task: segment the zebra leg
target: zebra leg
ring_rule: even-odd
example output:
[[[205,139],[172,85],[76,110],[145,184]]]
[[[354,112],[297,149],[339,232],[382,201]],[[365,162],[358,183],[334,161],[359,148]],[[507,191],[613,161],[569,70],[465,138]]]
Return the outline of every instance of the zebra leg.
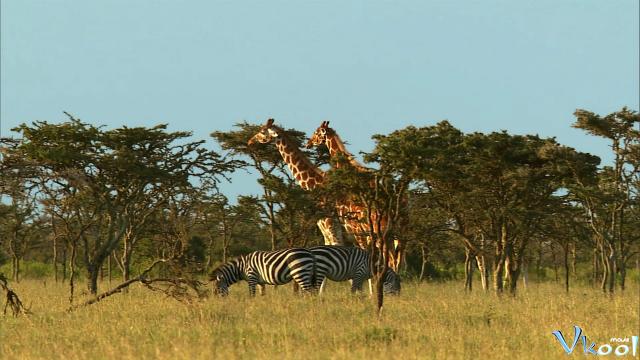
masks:
[[[252,276],[250,276],[247,280],[247,281],[249,285],[249,289],[250,295],[251,297],[255,297],[256,293],[256,286],[258,283],[257,279]]]
[[[354,294],[357,292],[362,292],[362,281],[357,281],[353,279],[351,281],[350,279],[351,287],[351,293]]]
[[[267,287],[263,284],[259,284],[260,294],[262,296],[266,295],[265,288]]]
[[[327,282],[327,278],[325,277],[322,281],[322,282],[319,288],[319,294],[321,295],[323,294],[326,287]]]

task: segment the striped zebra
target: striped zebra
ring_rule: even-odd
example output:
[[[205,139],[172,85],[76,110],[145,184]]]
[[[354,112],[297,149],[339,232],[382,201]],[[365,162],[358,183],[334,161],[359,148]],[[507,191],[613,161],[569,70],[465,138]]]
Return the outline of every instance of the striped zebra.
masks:
[[[263,296],[265,284],[274,285],[283,285],[294,279],[304,292],[312,292],[315,288],[316,261],[313,254],[310,250],[302,248],[289,248],[275,251],[256,251],[247,255],[241,256],[221,265],[212,271],[210,281],[214,282],[214,294],[228,295],[228,287],[241,280],[247,281],[251,297],[256,295],[256,285],[260,285],[260,292]]]
[[[401,287],[402,277],[390,268],[388,268],[385,276],[384,285],[384,290],[385,294],[394,295],[400,295]]]
[[[351,292],[362,291],[364,282],[372,277],[371,266],[371,254],[363,249],[352,247],[334,246],[321,245],[310,248],[316,259],[317,276],[316,277],[316,287],[319,287],[321,293],[325,290],[322,284],[325,278],[335,281],[342,281],[351,280]],[[400,292],[401,287],[400,283],[401,279],[393,270],[389,268],[384,281],[384,290],[386,294],[396,294]]]

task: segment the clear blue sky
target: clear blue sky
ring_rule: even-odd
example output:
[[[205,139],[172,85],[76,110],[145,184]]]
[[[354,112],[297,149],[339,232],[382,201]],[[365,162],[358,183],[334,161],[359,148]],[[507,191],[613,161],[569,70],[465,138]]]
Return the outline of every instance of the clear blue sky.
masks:
[[[639,111],[639,0],[521,1],[344,1],[338,2],[226,1],[6,1],[1,2],[1,136],[11,135],[9,128],[39,119],[55,123],[67,120],[63,110],[86,122],[109,127],[169,125],[169,131],[194,131],[193,140],[206,139],[209,148],[216,149],[210,133],[217,130],[226,131],[244,120],[258,125],[273,117],[278,124],[310,133],[324,120],[329,120],[353,153],[373,150],[373,134],[386,134],[409,125],[427,126],[446,119],[464,132],[506,130],[513,134],[538,134],[544,137],[555,136],[560,143],[601,156],[606,163],[612,159],[607,143],[569,126],[574,122],[573,112],[579,108],[605,115],[624,107]],[[233,183],[222,188],[231,197],[258,189],[253,177],[239,172]]]

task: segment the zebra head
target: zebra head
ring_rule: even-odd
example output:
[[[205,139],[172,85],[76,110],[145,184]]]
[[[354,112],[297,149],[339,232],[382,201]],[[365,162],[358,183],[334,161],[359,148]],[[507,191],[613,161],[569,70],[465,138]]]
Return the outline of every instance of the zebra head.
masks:
[[[240,273],[243,267],[242,257],[238,259],[234,259],[221,265],[212,271],[210,278],[213,288],[214,295],[220,295],[224,297],[228,296],[228,287],[240,280],[241,277]]]
[[[225,278],[223,274],[219,273],[217,274],[212,274],[210,280],[213,284],[213,292],[215,296],[220,295],[224,297],[228,296],[228,288],[229,286],[225,280]]]
[[[394,295],[400,295],[401,287],[402,277],[394,272],[392,269],[388,269],[387,272],[384,283],[384,290],[385,294]]]

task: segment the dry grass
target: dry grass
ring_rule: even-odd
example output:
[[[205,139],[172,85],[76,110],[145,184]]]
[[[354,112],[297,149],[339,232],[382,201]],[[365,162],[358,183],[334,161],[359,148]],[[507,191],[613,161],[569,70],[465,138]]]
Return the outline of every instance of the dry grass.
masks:
[[[275,289],[268,287],[266,296],[249,299],[246,283],[233,285],[228,299],[210,298],[195,306],[187,306],[137,285],[127,294],[117,294],[96,304],[68,313],[68,290],[65,286],[37,281],[25,281],[11,286],[31,307],[33,314],[28,317],[3,316],[1,338],[2,359],[214,359],[268,359],[273,358],[304,359],[469,359],[523,358],[540,359],[561,358],[567,355],[551,332],[560,329],[570,343],[573,338],[573,325],[578,325],[598,347],[613,337],[638,336],[638,283],[631,283],[625,294],[616,294],[613,299],[605,299],[598,291],[586,287],[574,288],[567,296],[560,285],[552,283],[535,284],[529,292],[520,294],[516,299],[498,299],[479,290],[467,295],[459,283],[411,285],[405,282],[401,298],[386,297],[383,318],[376,318],[373,300],[366,295],[350,296],[346,283],[331,283],[325,297],[295,298],[289,285]],[[582,356],[582,344],[577,344],[575,352]]]

